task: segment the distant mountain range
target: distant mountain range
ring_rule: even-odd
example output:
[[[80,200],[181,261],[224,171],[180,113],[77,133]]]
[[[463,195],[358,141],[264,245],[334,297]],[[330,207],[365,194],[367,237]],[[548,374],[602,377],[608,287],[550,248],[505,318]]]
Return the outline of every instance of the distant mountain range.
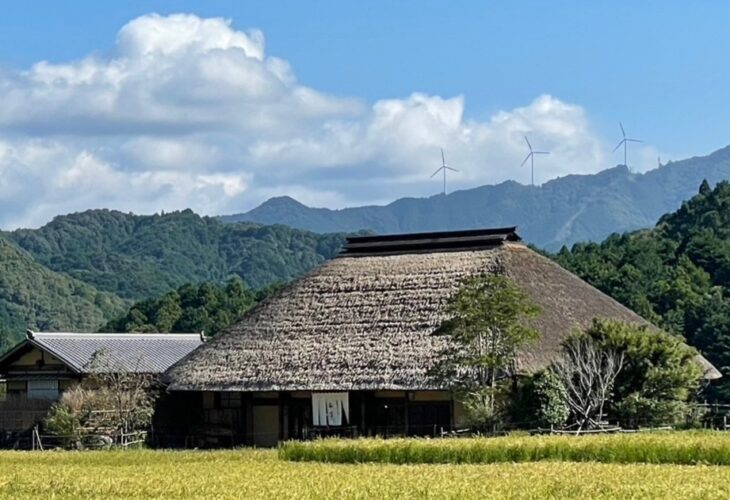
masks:
[[[526,241],[544,249],[552,250],[581,241],[600,241],[610,234],[653,226],[661,215],[676,210],[682,202],[694,195],[703,179],[713,183],[730,178],[730,145],[709,155],[669,163],[646,173],[632,173],[624,166],[617,166],[592,175],[571,175],[550,181],[540,186],[525,186],[513,181],[424,198],[402,198],[384,206],[365,206],[336,210],[308,207],[289,197],[272,198],[250,212],[220,217],[225,222],[249,221],[264,224],[280,224],[321,233],[369,230],[380,233],[414,232],[516,225]]]

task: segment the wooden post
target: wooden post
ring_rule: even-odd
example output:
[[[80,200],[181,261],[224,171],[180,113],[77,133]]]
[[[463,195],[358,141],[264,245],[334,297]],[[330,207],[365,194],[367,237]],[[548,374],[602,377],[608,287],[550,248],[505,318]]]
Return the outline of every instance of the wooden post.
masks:
[[[449,404],[450,402],[450,431],[454,431],[456,427],[455,423],[455,407],[453,393],[452,394],[451,392]]]
[[[406,437],[409,435],[409,395],[410,395],[409,391],[405,391],[404,417],[404,433]]]
[[[370,433],[367,427],[366,414],[366,404],[367,392],[359,392],[360,406],[360,416],[361,426],[360,433],[364,435],[369,435]]]
[[[277,397],[278,413],[279,426],[278,439],[280,441],[284,439],[284,416],[282,400],[283,396],[283,392],[279,392]]]

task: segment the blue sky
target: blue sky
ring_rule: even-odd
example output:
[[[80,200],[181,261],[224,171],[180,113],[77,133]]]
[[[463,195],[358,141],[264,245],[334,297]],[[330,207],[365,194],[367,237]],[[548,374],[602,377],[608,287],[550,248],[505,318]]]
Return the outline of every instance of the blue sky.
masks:
[[[526,184],[530,176],[520,168],[524,133],[553,152],[536,175],[539,183],[566,173],[588,173],[617,164],[622,158],[610,152],[618,137],[618,120],[622,120],[630,134],[647,142],[632,152],[629,162],[637,171],[654,167],[658,155],[666,159],[705,154],[730,143],[726,116],[729,109],[730,4],[721,2],[451,2],[314,2],[12,1],[4,2],[0,25],[0,90],[4,82],[13,110],[0,117],[0,210],[0,226],[37,225],[58,213],[104,205],[143,212],[181,208],[187,204],[204,213],[218,213],[248,209],[271,195],[289,194],[313,205],[337,206],[386,201],[404,195],[424,196],[439,190],[428,179],[442,145],[463,174],[453,178],[454,189],[513,178]],[[190,13],[193,19],[225,18],[231,24],[184,32],[192,48],[173,54],[156,46],[152,52],[137,51],[159,24],[169,27],[172,13]],[[2,188],[25,178],[49,183],[41,206],[23,206],[23,189],[4,193]],[[266,44],[247,52],[238,44],[201,42],[201,36],[216,40],[259,29]],[[145,186],[144,193],[123,199],[103,190],[105,185]],[[82,199],[71,202],[67,193],[89,176],[100,180]],[[284,86],[275,95],[259,91],[272,75]],[[131,22],[133,43],[118,43],[121,31]],[[150,73],[169,86],[138,83]],[[133,23],[152,13],[160,14],[153,23]],[[173,118],[166,122],[157,114],[140,118],[150,109]],[[243,110],[242,115],[226,116],[229,109]],[[88,71],[104,76],[87,81]],[[197,112],[208,117],[188,122]],[[245,51],[248,62],[232,53]]]

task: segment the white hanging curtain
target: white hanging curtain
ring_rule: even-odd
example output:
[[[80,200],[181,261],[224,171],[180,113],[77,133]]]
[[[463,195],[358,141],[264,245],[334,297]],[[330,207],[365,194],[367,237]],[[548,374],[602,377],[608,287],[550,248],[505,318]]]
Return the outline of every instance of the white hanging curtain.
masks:
[[[312,396],[312,417],[313,425],[316,426],[322,425],[320,423],[319,398],[317,394],[313,393]]]
[[[312,404],[313,426],[339,426],[343,425],[343,414],[345,420],[349,423],[349,394],[346,392],[335,392],[331,393],[312,393]]]

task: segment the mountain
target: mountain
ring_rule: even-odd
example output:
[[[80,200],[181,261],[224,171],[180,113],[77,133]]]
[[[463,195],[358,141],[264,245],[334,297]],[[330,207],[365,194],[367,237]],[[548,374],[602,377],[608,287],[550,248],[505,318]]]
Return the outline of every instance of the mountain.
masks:
[[[122,313],[126,307],[124,301],[112,294],[101,292],[87,284],[60,273],[55,272],[36,262],[33,257],[0,235],[0,353],[22,337],[27,327],[42,330],[93,330],[101,324]]]
[[[703,157],[697,157],[670,163],[643,174],[632,173],[622,165],[591,175],[571,175],[553,180],[540,186],[524,186],[513,181],[424,198],[403,198],[385,206],[367,206],[334,210],[308,207],[288,197],[272,198],[250,212],[222,217],[225,222],[249,221],[264,224],[280,224],[317,232],[350,232],[368,230],[383,233],[447,230],[516,225],[526,241],[542,248],[556,250],[563,245],[581,241],[600,241],[612,233],[650,227],[663,214],[678,208],[680,203],[693,195],[697,186],[704,178],[713,183],[730,178],[730,146]]]
[[[582,243],[574,245],[571,250],[564,248],[554,257],[558,263],[645,317],[668,330],[684,336],[688,343],[702,352],[724,375],[709,394],[726,401],[730,400],[730,182],[721,182],[712,190],[708,182],[703,182],[699,193],[673,213],[663,216],[653,229],[613,235],[601,243]]]
[[[237,275],[251,288],[257,289],[275,282],[289,282],[338,252],[343,242],[343,235],[322,235],[281,226],[263,226],[251,223],[225,224],[214,218],[202,217],[188,210],[160,215],[142,216],[107,210],[91,210],[57,217],[40,229],[26,229],[5,233],[5,237],[32,256],[36,263],[123,298],[137,300],[159,296],[187,283],[207,282],[222,283]]]

